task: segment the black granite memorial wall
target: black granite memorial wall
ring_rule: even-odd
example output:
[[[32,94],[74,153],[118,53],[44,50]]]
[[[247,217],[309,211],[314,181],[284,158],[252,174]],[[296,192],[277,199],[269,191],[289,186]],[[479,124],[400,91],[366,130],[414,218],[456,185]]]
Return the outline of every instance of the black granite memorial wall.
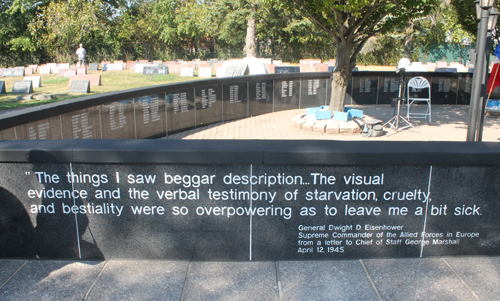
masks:
[[[55,118],[51,126],[52,134],[42,134],[40,139],[134,139],[163,137],[169,134],[213,123],[285,110],[298,109],[328,105],[331,97],[331,73],[326,72],[277,74],[201,80],[148,87],[95,95],[29,108],[4,113],[0,117],[0,136],[4,139],[27,139],[37,137],[35,123],[45,124],[44,120]],[[353,72],[353,80],[348,84],[345,104],[390,104],[392,99],[398,95],[399,87],[399,75],[394,72],[363,72]],[[472,74],[460,73],[406,72],[406,80],[419,75],[426,77],[431,84],[431,104],[467,104],[469,100]],[[493,99],[500,98],[500,89],[496,89],[492,95]],[[77,117],[86,112],[90,114],[85,116]],[[33,133],[28,135],[31,126]]]
[[[353,258],[380,258],[473,255],[500,255],[500,223],[497,216],[500,209],[497,198],[500,193],[500,145],[496,143],[440,142],[362,142],[310,141],[306,144],[289,141],[214,141],[122,140],[67,140],[63,141],[0,141],[0,257],[89,259],[94,258],[186,259],[197,260],[305,260]]]

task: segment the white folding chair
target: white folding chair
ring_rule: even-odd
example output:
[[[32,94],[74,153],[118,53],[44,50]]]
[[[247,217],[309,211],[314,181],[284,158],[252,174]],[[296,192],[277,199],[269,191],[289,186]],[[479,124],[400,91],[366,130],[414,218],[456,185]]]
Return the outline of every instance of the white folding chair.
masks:
[[[409,121],[412,116],[415,118],[424,118],[429,117],[429,122],[431,122],[431,88],[428,80],[422,77],[414,77],[409,80],[407,86],[407,116],[406,116]],[[427,107],[425,113],[423,113],[423,110],[415,110],[411,112],[412,105],[422,104],[423,102]],[[410,91],[414,89],[420,92],[420,97],[410,97]],[[427,97],[421,97],[424,92],[419,90],[423,89],[427,89],[428,92]]]

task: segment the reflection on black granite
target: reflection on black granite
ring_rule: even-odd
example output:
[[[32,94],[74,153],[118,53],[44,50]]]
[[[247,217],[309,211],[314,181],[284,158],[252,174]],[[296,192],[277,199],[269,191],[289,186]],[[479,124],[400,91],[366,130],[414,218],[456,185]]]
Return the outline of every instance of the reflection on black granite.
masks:
[[[69,178],[72,177],[71,170],[67,168],[67,165],[60,164],[56,165],[40,164],[34,164],[32,170],[35,175],[41,179],[44,184],[44,189],[45,193],[41,199],[41,204],[35,212],[37,212],[35,234],[36,254],[41,258],[104,258],[102,254],[95,243],[85,241],[81,238],[89,226],[89,220],[85,213],[80,209],[83,204],[82,199],[73,193],[73,185],[69,182]],[[63,198],[54,197],[49,193],[57,190],[63,191]],[[62,177],[58,180],[54,181],[46,174],[56,174]],[[35,193],[40,193],[43,191],[37,188]],[[75,208],[79,213],[73,212]],[[66,194],[71,194],[70,199]]]
[[[0,257],[34,257],[36,254],[33,244],[35,233],[28,214],[21,202],[18,198],[4,188],[0,187]]]

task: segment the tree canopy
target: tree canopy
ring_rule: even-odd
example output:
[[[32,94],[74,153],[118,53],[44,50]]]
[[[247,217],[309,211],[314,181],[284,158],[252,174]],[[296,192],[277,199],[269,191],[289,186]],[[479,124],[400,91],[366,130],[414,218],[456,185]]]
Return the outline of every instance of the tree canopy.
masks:
[[[378,34],[386,34],[400,27],[406,26],[411,20],[425,16],[438,6],[439,2],[435,0],[273,0],[288,7],[294,8],[335,41],[337,50],[337,65],[333,75],[332,87],[333,91],[329,110],[336,111],[343,111],[346,88],[352,76],[352,71],[356,64],[357,57],[368,40]]]
[[[458,16],[446,6],[427,14],[434,0],[400,0],[396,1],[380,0],[303,1],[283,0],[156,0],[94,0],[90,1],[46,0],[2,0],[0,4],[0,67],[12,66],[36,63],[77,61],[74,52],[79,43],[84,43],[91,61],[122,59],[126,60],[147,59],[152,60],[228,58],[244,57],[249,18],[254,18],[254,39],[256,56],[296,62],[303,58],[316,58],[326,60],[337,57],[339,46],[343,40],[351,42],[353,47],[349,59],[350,66],[357,61],[366,64],[383,64],[394,65],[405,52],[417,60],[423,46],[427,50],[431,44],[445,42],[447,33],[452,32],[453,42],[460,42],[461,31],[457,28]],[[408,37],[413,37],[412,43],[408,43]]]

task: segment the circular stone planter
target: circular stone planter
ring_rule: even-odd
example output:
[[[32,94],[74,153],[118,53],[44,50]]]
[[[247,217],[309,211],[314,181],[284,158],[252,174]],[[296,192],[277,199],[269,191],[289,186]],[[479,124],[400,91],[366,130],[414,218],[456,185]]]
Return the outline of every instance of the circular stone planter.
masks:
[[[300,114],[300,115],[295,116],[292,120],[294,127],[300,130],[310,132],[321,134],[337,135],[340,134],[360,134],[362,131],[357,124],[357,123],[351,120],[346,122],[334,119],[322,120],[317,120],[315,115]]]

